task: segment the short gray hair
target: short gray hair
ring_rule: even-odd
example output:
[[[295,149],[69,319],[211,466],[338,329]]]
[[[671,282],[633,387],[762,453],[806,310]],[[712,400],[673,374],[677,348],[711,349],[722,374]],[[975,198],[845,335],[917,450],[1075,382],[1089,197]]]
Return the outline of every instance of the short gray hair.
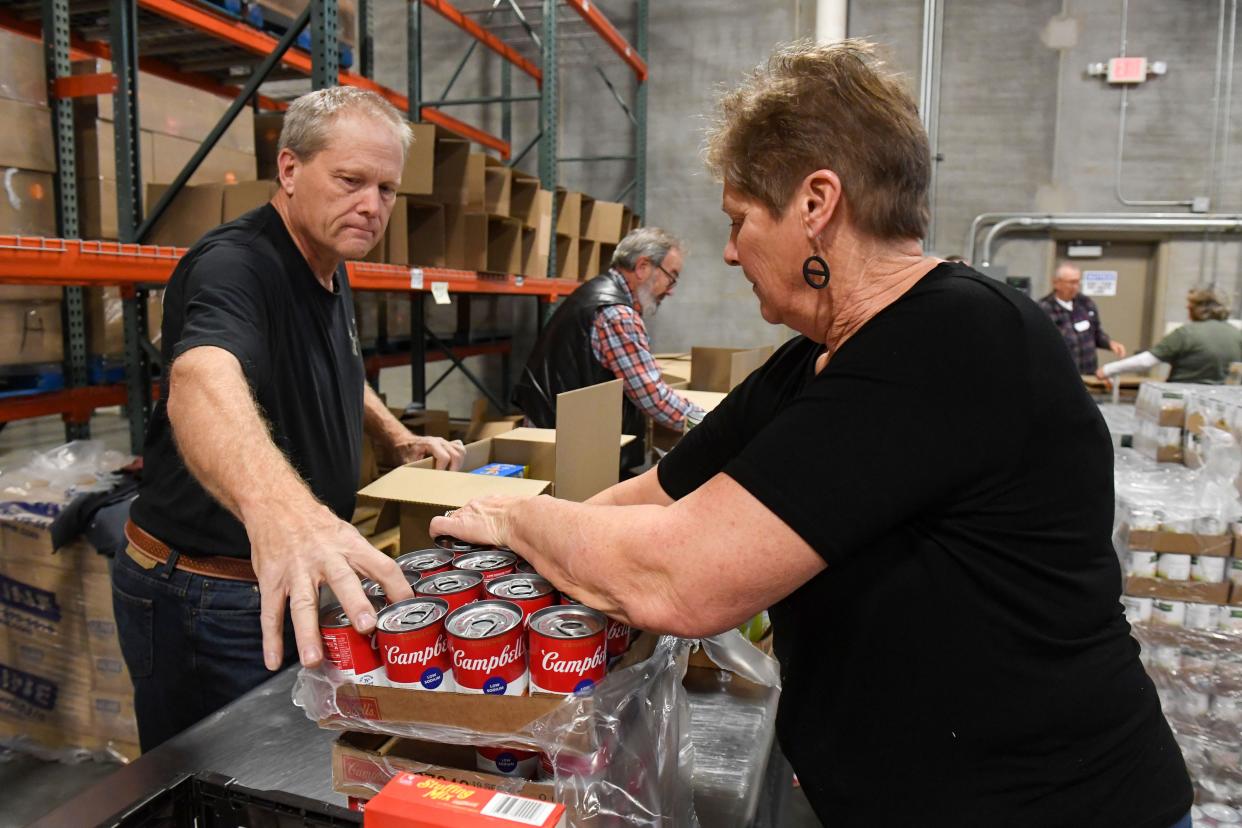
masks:
[[[681,250],[684,256],[686,248],[680,240],[664,229],[652,226],[638,228],[631,232],[617,245],[610,263],[611,267],[633,270],[640,258],[647,257],[656,265],[662,264],[668,253],[673,249]]]
[[[411,143],[413,136],[405,116],[390,103],[374,92],[354,87],[336,86],[315,91],[298,97],[286,111],[278,145],[278,151],[287,148],[306,162],[327,146],[331,126],[340,115],[353,113],[373,118],[389,125],[402,146],[403,158]]]

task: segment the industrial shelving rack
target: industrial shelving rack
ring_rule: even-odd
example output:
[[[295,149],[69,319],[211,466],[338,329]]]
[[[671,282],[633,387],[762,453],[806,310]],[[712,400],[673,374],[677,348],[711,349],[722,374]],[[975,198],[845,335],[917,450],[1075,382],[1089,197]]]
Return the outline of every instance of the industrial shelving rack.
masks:
[[[632,47],[590,0],[540,0],[542,37],[535,35],[516,0],[494,0],[486,15],[504,7],[519,19],[539,51],[539,66],[522,54],[522,45],[506,41],[446,0],[408,0],[410,86],[406,96],[370,80],[373,67],[373,0],[359,0],[359,73],[340,69],[337,0],[309,0],[305,10],[280,37],[254,28],[218,7],[196,0],[20,0],[0,5],[0,27],[43,40],[58,171],[56,175],[57,239],[0,236],[0,283],[64,286],[65,390],[0,400],[0,422],[61,413],[69,440],[88,436],[92,410],[123,403],[129,412],[131,449],[139,453],[152,401],[152,366],[161,357],[148,340],[145,290],[166,283],[184,249],[140,244],[158,218],[245,105],[276,111],[287,105],[257,92],[264,81],[309,75],[314,89],[343,83],[373,90],[418,121],[432,122],[517,163],[538,143],[540,180],[546,190],[556,188],[560,161],[630,161],[636,170],[632,181],[617,199],[630,195],[634,213],[643,215],[645,202],[647,0],[635,0],[637,44]],[[557,34],[562,1],[632,69],[638,81],[633,111],[611,90],[635,126],[634,155],[567,159],[557,157]],[[441,281],[454,293],[536,297],[541,324],[547,305],[576,288],[571,280],[351,262],[348,266],[353,289],[408,292],[412,302],[410,360],[414,400],[421,403],[425,393],[425,361],[446,357],[499,406],[505,408],[460,362],[467,355],[498,352],[496,346],[449,347],[423,328],[423,296]],[[234,100],[231,106],[144,222],[139,160],[137,79],[138,69]],[[113,94],[119,242],[80,240],[72,98]],[[456,74],[479,43],[501,56],[502,95],[491,99],[423,99],[421,19],[423,5],[439,13],[474,39]],[[83,287],[120,286],[123,295],[126,381],[123,385],[88,385]],[[511,66],[539,80],[540,134],[514,157],[510,146],[510,105],[523,98],[511,96]],[[495,103],[503,106],[502,136],[495,136],[442,112],[443,107],[467,103]],[[85,56],[111,60],[110,74],[73,75],[70,61]],[[307,25],[311,31],[310,53],[293,45]],[[239,88],[230,70],[249,65],[252,72]],[[400,361],[377,356],[368,363],[368,371]],[[426,353],[427,336],[443,354]],[[555,273],[555,244],[550,251],[549,273]]]

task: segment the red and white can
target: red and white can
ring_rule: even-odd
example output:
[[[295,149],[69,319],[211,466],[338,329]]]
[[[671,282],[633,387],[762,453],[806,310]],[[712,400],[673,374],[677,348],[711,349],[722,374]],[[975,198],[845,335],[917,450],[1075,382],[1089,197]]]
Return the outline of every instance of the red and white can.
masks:
[[[489,545],[482,545],[460,540],[454,537],[446,535],[442,535],[434,538],[434,545],[438,548],[446,550],[453,554],[456,557],[472,552],[489,550],[493,547]]]
[[[377,620],[377,641],[389,686],[434,691],[455,691],[450,652],[443,623],[448,613],[448,603],[442,598],[415,597],[392,605],[381,612]]]
[[[319,622],[324,645],[325,659],[354,683],[368,685],[384,685],[384,672],[379,653],[376,649],[374,635],[364,635],[355,629],[339,603],[327,606],[320,611]],[[371,597],[371,603],[377,614],[384,608],[382,599]]]
[[[539,762],[538,781],[549,782],[554,781],[557,771],[563,776],[571,776],[588,779],[601,777],[607,769],[610,761],[609,751],[602,747],[590,753],[580,754],[567,749],[561,749],[554,759],[545,753],[539,753]]]
[[[556,605],[558,601],[556,592],[551,583],[541,576],[524,573],[513,573],[484,582],[484,590],[489,598],[510,601],[522,608],[527,623],[531,614],[543,608]]]
[[[483,594],[482,586],[483,580],[481,573],[455,570],[424,577],[414,587],[415,597],[438,597],[447,601],[450,612],[482,598]]]
[[[453,554],[449,551],[437,548],[431,548],[408,552],[399,556],[395,560],[402,570],[418,577],[424,577],[453,569]]]
[[[506,747],[489,747],[476,748],[476,769],[483,772],[502,776],[534,780],[539,772],[540,753],[517,750]]]
[[[539,574],[533,565],[525,559],[519,556],[515,565],[515,572],[530,574]]]
[[[460,693],[520,696],[526,694],[528,684],[527,655],[521,608],[509,601],[486,600],[464,606],[450,613],[444,625],[452,653],[454,676]]]
[[[368,578],[362,580],[361,584],[364,591],[369,597],[378,598],[387,604],[387,597],[383,585],[372,579]],[[420,578],[409,573],[404,573],[406,581],[412,589]]]
[[[606,629],[606,644],[607,654],[610,661],[623,655],[628,651],[631,641],[631,628],[624,623],[608,617]]]
[[[531,693],[562,695],[590,691],[607,673],[606,616],[583,605],[566,605],[546,608],[531,615],[528,624],[531,675],[530,680]]]
[[[468,571],[475,571],[481,573],[485,582],[514,573],[517,557],[514,553],[500,550],[488,550],[475,552],[459,556],[454,560],[455,568]]]

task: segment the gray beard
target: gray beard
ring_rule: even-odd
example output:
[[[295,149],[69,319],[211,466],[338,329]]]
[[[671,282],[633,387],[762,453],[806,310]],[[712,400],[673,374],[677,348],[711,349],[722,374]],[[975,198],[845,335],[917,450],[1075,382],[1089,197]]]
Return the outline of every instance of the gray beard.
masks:
[[[651,321],[658,313],[659,303],[652,290],[644,284],[637,287],[635,291],[636,297],[642,309],[640,314],[644,321]]]

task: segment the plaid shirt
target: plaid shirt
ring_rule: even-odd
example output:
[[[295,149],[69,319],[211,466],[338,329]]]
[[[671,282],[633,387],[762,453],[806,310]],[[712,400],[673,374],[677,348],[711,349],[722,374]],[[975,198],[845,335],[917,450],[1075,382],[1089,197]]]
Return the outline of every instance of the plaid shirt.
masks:
[[[655,422],[673,430],[680,430],[688,413],[701,412],[698,406],[676,393],[665,383],[650,351],[649,340],[639,309],[625,305],[611,305],[600,309],[596,315],[590,338],[593,356],[623,382],[625,396]],[[633,297],[624,279],[614,271],[609,272],[633,302]]]
[[[1067,310],[1059,304],[1054,294],[1049,294],[1039,301],[1061,334],[1081,375],[1094,375],[1098,367],[1097,348],[1106,349],[1110,347],[1111,340],[1101,327],[1098,308],[1092,299],[1081,294],[1072,299],[1073,311]]]

